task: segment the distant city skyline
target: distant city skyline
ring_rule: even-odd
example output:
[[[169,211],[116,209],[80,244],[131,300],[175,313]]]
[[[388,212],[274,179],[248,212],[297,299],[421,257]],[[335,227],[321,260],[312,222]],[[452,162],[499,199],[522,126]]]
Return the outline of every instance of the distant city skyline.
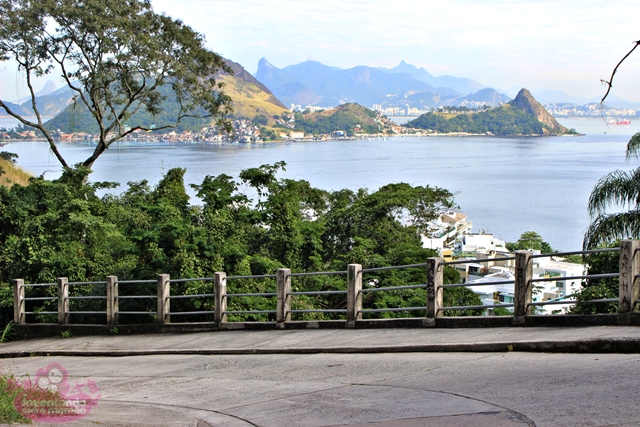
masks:
[[[525,87],[533,91],[548,90],[561,91],[575,97],[588,98],[600,97],[606,92],[599,79],[608,80],[614,67],[640,37],[636,21],[640,11],[640,2],[623,0],[581,2],[542,0],[446,0],[435,2],[368,0],[325,0],[318,2],[303,0],[219,0],[214,3],[204,0],[192,0],[188,6],[168,0],[151,0],[155,10],[180,19],[205,35],[210,48],[254,73],[262,56],[279,68],[313,59],[327,65],[348,68],[360,65],[392,68],[402,61],[424,68],[434,76],[450,75],[472,79],[484,85],[509,93]],[[631,101],[640,102],[640,49],[627,59],[616,75],[612,95]],[[0,63],[0,99],[11,100],[26,96],[27,92],[13,64]],[[35,85],[38,90],[45,84],[46,78]],[[60,78],[48,76],[60,87]]]

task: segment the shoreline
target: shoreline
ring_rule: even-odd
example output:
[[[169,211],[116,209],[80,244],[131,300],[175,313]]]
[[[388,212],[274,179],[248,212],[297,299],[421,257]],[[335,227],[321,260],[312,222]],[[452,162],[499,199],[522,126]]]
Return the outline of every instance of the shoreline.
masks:
[[[304,143],[338,141],[348,142],[353,141],[363,141],[386,140],[397,137],[402,138],[443,137],[474,137],[497,138],[539,138],[562,137],[579,137],[588,135],[586,134],[542,135],[537,134],[529,135],[494,135],[462,133],[430,133],[428,134],[397,134],[381,136],[376,135],[369,137],[343,138],[310,139],[302,140],[287,140],[273,141],[251,142],[227,141],[174,141],[168,140],[146,141],[134,141],[126,140],[114,142],[110,147],[134,146],[138,147],[147,145],[151,146],[156,145],[184,144],[193,145],[199,144],[204,145],[253,145],[295,143]],[[28,142],[49,142],[44,138],[31,138],[27,139],[6,139],[0,140],[0,147],[13,143]],[[93,146],[97,145],[97,141],[70,140],[68,141],[56,141],[57,143],[68,144]]]

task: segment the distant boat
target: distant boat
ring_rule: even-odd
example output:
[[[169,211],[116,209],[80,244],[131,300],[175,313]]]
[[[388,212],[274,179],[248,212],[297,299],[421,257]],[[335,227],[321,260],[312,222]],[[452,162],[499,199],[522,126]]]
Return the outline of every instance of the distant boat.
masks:
[[[627,119],[616,120],[614,119],[608,121],[607,124],[623,125],[627,125],[631,124],[631,120]]]

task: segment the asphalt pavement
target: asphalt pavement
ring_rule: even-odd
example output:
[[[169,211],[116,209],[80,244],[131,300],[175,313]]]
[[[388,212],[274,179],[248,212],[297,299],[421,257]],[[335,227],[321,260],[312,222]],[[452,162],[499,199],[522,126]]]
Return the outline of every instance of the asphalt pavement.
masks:
[[[39,369],[60,366],[69,374],[64,380],[74,388],[89,394],[97,403],[85,417],[57,425],[79,426],[229,426],[356,427],[480,426],[640,426],[640,327],[530,328],[512,328],[236,331],[136,336],[108,336],[36,339],[0,344],[0,367],[20,378],[36,378]]]

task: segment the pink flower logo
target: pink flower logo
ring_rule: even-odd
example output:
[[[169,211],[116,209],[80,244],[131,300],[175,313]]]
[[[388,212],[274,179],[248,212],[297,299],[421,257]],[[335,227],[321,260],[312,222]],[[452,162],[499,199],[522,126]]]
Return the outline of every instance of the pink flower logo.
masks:
[[[98,393],[99,389],[95,381],[89,379],[85,383],[75,382],[73,389],[68,380],[68,372],[60,363],[52,363],[47,366],[38,370],[34,382],[29,379],[21,381],[14,381],[13,387],[18,390],[14,403],[17,411],[27,418],[36,421],[58,423],[73,421],[88,415],[98,403],[100,397]],[[87,392],[83,391],[86,387]]]

